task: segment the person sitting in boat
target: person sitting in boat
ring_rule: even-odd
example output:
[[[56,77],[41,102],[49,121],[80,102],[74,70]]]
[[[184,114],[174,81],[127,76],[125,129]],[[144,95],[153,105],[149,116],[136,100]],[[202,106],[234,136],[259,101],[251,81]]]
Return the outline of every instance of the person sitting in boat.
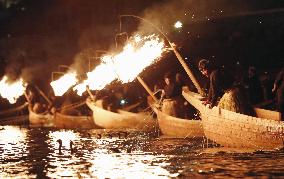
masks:
[[[281,120],[284,120],[284,67],[282,67],[281,71],[278,73],[274,82],[274,86],[273,87],[272,92],[276,92],[277,108],[277,109],[281,114]]]
[[[193,115],[197,113],[196,109],[192,106],[182,97],[181,98],[181,105],[182,109],[181,109],[183,113],[182,114],[184,119],[191,119],[195,117],[195,116]],[[182,90],[187,88],[188,89],[192,89],[195,87],[192,87],[188,84],[191,84],[187,82],[184,77],[180,72],[177,72],[175,76],[176,80],[176,82],[178,85],[179,86],[178,91],[179,94],[182,94]]]
[[[182,107],[183,106],[181,93],[182,89],[180,88],[182,88],[181,84],[178,84],[175,80],[175,79],[171,73],[166,73],[164,77],[165,85],[163,90],[162,91],[162,98],[164,99],[162,105],[162,112],[163,112],[171,116],[184,118]]]
[[[78,102],[80,99],[76,93],[72,90],[68,90],[64,96],[63,101],[61,105],[60,113],[67,115],[79,116],[83,115],[82,114],[79,108],[76,108],[72,107],[72,104],[78,103]]]
[[[44,100],[40,97],[40,95],[36,89],[33,85],[28,85],[26,89],[25,96],[29,104],[29,108],[34,112],[39,114],[42,113],[48,112],[49,108],[49,105],[46,104]]]

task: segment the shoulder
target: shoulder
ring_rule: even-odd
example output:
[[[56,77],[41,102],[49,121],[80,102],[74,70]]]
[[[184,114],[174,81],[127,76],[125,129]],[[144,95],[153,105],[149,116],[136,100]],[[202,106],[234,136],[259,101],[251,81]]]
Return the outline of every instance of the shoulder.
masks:
[[[220,76],[221,73],[220,70],[213,70],[210,74],[210,78],[217,78],[215,77]]]

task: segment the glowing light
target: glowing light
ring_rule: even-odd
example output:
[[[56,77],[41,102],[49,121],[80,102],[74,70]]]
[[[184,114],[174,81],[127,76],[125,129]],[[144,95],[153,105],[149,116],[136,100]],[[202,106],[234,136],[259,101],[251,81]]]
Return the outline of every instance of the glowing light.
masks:
[[[80,137],[79,134],[74,132],[70,130],[59,130],[61,131],[56,131],[50,132],[48,136],[49,138],[48,142],[50,143],[49,147],[50,151],[54,151],[55,152],[50,153],[49,157],[53,159],[49,161],[49,165],[54,167],[48,169],[48,170],[46,175],[50,178],[62,178],[67,177],[80,178],[80,173],[79,173],[81,165],[78,165],[78,158],[74,157],[69,157],[66,159],[62,159],[61,157],[57,157],[58,155],[69,156],[71,151],[70,146],[70,141],[79,141]],[[59,154],[59,144],[57,141],[59,138],[62,142],[61,150],[61,154]]]
[[[182,24],[183,25],[180,21],[178,21],[174,24],[175,28],[182,28]]]
[[[0,82],[0,95],[4,98],[5,98],[12,104],[16,102],[18,98],[24,94],[26,87],[26,82],[25,84],[22,78],[12,83],[9,83],[8,81],[8,77],[6,76],[4,76],[2,80]]]
[[[127,155],[123,155],[123,157],[119,157],[114,155],[101,153],[100,155],[95,156],[93,160],[91,161],[92,167],[90,167],[90,173],[95,176],[99,178],[169,178],[173,177],[174,178],[178,176],[178,173],[171,173],[164,168],[170,164],[165,162],[160,162],[161,159],[165,159],[165,156],[141,155],[133,155],[135,156]],[[156,166],[151,166],[151,162],[158,161]]]
[[[21,159],[23,156],[27,156],[30,150],[28,150],[28,146],[27,145],[29,141],[27,137],[27,134],[28,130],[24,128],[22,128],[15,126],[3,126],[1,130],[0,131],[0,155],[1,161],[10,161],[8,162],[1,162],[0,169],[1,167],[0,178],[16,178],[20,176],[22,177],[20,178],[33,178],[32,175],[28,174],[28,168],[25,164],[26,161]],[[14,171],[19,171],[16,173],[12,172]]]
[[[70,130],[59,130],[61,131],[50,132],[49,134],[49,138],[50,138],[52,143],[55,144],[58,139],[62,140],[62,146],[66,147],[69,146],[71,140],[72,141],[77,140],[79,137],[79,135]]]
[[[77,83],[78,79],[76,77],[76,73],[77,72],[71,71],[61,77],[57,80],[51,82],[50,84],[52,87],[56,96],[61,96],[71,87]]]
[[[108,84],[117,79],[125,83],[132,81],[136,78],[138,74],[142,72],[146,67],[152,64],[157,61],[165,50],[165,46],[163,41],[154,35],[142,37],[137,35],[132,38],[130,38],[128,43],[123,49],[123,51],[115,55],[106,55],[101,58],[102,63],[96,67],[93,71],[87,73],[87,79],[80,84],[76,85],[72,90],[77,90],[77,94],[80,95],[85,91],[87,86],[92,90],[99,90],[104,88]]]
[[[111,65],[108,64],[111,62],[103,62],[92,71],[87,73],[87,79],[83,81],[83,83],[76,85],[73,89],[75,92],[77,89],[77,94],[79,95],[83,95],[81,94],[85,91],[88,85],[91,90],[99,90],[103,89],[106,85],[110,83],[115,79],[117,78],[117,75]]]
[[[125,46],[124,51],[117,55],[111,57],[113,62],[114,69],[118,76],[119,80],[120,80],[124,83],[126,83],[134,80],[140,72],[141,73],[145,68],[145,67],[149,66],[158,60],[161,56],[164,51],[164,42],[159,40],[159,38],[152,36],[147,36],[149,37],[145,37],[139,42],[141,43],[129,43],[129,44]],[[126,67],[131,67],[129,68],[126,71]]]

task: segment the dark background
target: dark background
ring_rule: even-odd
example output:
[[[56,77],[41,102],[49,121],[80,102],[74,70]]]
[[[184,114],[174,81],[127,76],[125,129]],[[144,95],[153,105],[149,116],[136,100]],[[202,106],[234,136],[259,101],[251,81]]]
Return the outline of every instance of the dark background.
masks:
[[[43,86],[49,84],[51,72],[56,71],[59,64],[74,65],[78,69],[85,69],[89,58],[94,56],[96,50],[111,50],[115,47],[114,38],[116,34],[125,31],[130,34],[136,31],[145,33],[150,32],[158,33],[155,29],[134,18],[118,18],[123,14],[134,14],[149,20],[166,33],[170,40],[176,44],[180,52],[197,77],[201,79],[201,74],[196,70],[198,59],[207,58],[219,65],[224,65],[234,71],[245,71],[249,65],[253,65],[261,72],[268,71],[272,76],[283,66],[284,58],[283,40],[284,26],[284,0],[216,0],[212,1],[184,0],[103,0],[70,0],[66,1],[50,0],[2,0],[0,7],[0,44],[1,76],[5,74],[14,80],[20,76],[29,82],[37,83]],[[151,85],[158,82],[166,71],[180,71],[185,75],[184,71],[173,54],[167,54],[160,62],[148,68],[140,75]],[[183,28],[176,29],[172,26],[178,19],[183,23]]]

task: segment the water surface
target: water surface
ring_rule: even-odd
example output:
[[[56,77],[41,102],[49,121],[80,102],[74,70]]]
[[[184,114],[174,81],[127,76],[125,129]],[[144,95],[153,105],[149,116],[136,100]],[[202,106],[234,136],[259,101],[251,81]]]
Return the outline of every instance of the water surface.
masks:
[[[147,133],[131,130],[126,131],[112,130],[74,130],[46,128],[35,128],[12,126],[0,126],[0,178],[58,178],[62,177],[81,178],[186,178],[190,177],[219,178],[229,177],[284,178],[284,150],[266,151],[259,151],[228,149],[221,148],[208,142],[208,140],[202,138],[184,139],[159,136],[159,133]],[[60,139],[62,142],[62,147],[60,147]],[[71,147],[70,142],[74,144]]]

